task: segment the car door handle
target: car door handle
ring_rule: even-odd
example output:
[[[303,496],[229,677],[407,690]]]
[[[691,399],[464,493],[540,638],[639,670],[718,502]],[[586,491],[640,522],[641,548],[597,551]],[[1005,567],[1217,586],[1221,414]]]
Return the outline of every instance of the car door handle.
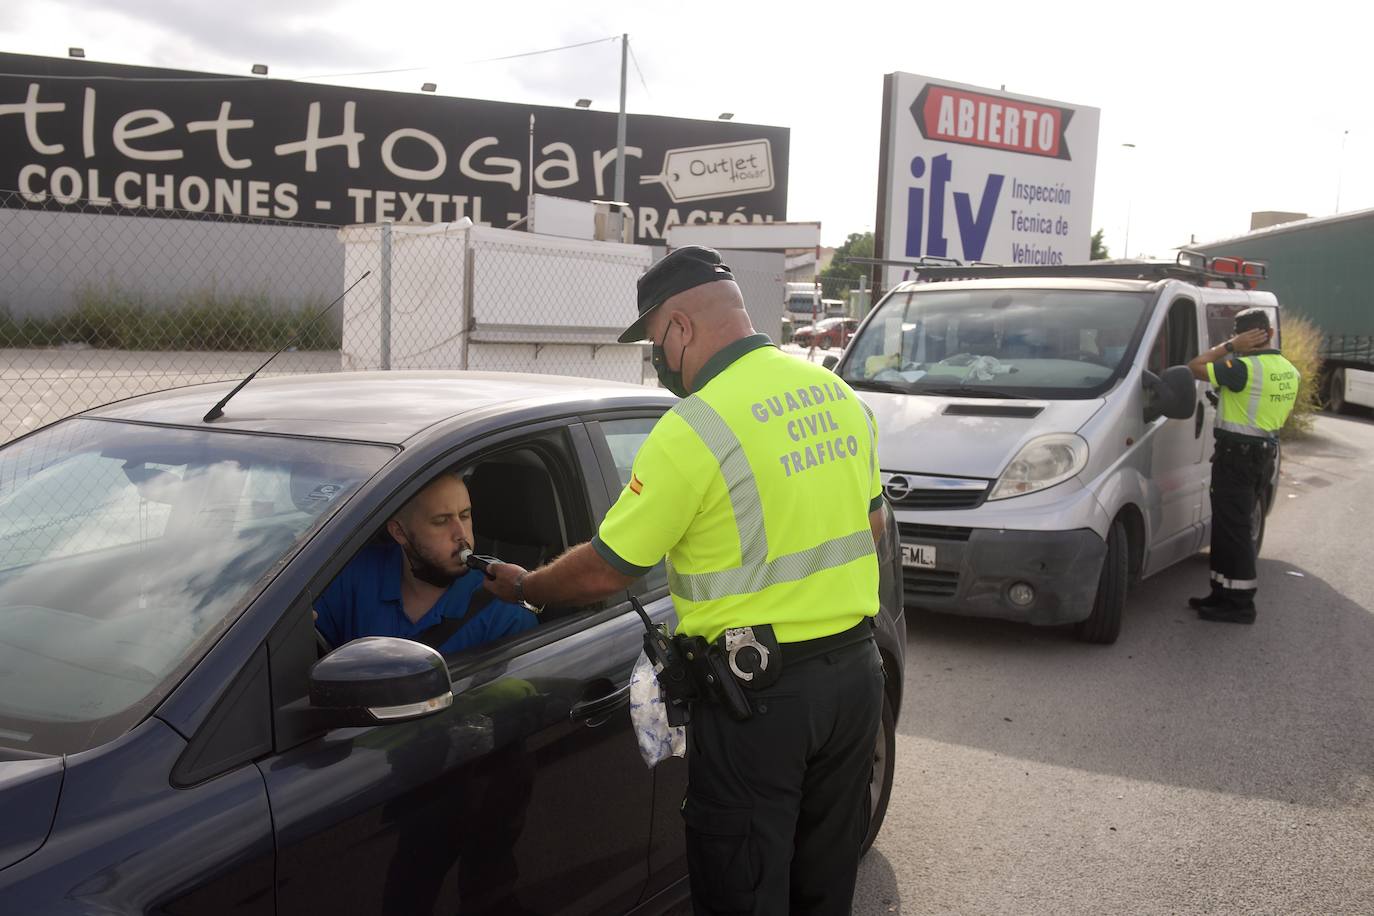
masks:
[[[623,687],[596,698],[575,703],[571,706],[569,714],[571,719],[598,719],[605,716],[621,707],[628,707],[630,692],[630,683]],[[604,720],[590,723],[593,727],[604,723]]]

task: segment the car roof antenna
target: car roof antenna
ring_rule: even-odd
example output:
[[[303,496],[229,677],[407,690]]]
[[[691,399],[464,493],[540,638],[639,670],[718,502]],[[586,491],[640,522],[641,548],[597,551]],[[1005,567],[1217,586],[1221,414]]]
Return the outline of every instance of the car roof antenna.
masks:
[[[203,422],[211,422],[223,416],[223,407],[278,355],[297,343],[303,338],[305,332],[321,317],[331,309],[364,279],[370,275],[371,270],[367,270],[334,300],[311,318],[301,329],[296,337],[270,356],[267,360],[236,386],[203,417]]]

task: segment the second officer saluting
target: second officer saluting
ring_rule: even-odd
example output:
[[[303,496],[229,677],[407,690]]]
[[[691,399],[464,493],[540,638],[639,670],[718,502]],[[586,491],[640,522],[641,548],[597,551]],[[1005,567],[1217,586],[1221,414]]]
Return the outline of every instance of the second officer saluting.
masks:
[[[881,712],[882,670],[869,619],[878,612],[879,569],[874,545],[883,525],[874,420],[853,391],[831,372],[778,351],[766,335],[755,333],[730,270],[710,248],[691,246],[675,250],[649,269],[638,282],[638,318],[619,339],[653,341],[653,363],[663,386],[684,398],[656,424],[634,460],[632,479],[602,523],[597,536],[534,572],[507,564],[492,567],[490,589],[502,598],[547,605],[589,602],[623,590],[666,556],[681,643],[709,653],[706,679],[735,678],[726,691],[706,692],[692,704],[688,735],[689,790],[683,806],[693,901],[696,913],[849,914],[860,849],[868,824],[867,793]]]

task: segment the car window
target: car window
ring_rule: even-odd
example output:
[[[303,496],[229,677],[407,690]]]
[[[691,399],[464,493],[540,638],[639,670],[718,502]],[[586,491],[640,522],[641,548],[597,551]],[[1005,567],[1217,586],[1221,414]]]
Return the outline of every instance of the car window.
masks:
[[[1157,375],[1172,366],[1185,365],[1198,353],[1198,345],[1196,307],[1192,300],[1180,299],[1173,303],[1164,323],[1150,349],[1149,354],[1148,368]]]
[[[318,632],[332,648],[365,636],[388,636],[422,641],[441,651],[452,665],[456,657],[526,634],[549,621],[596,610],[604,605],[544,608],[539,614],[493,598],[482,586],[482,573],[465,566],[460,555],[465,549],[533,570],[551,561],[573,544],[591,537],[583,501],[576,496],[582,478],[575,474],[576,462],[562,446],[560,434],[507,445],[452,464],[395,494],[386,519],[312,600]],[[408,570],[423,582],[445,586],[440,594],[427,593],[429,604],[408,603],[402,584]]]
[[[281,437],[174,429],[74,418],[0,449],[0,743],[42,752],[70,752],[94,746],[140,720],[256,593],[275,565],[337,505],[394,453],[390,448]]]
[[[637,417],[601,420],[600,426],[611,454],[622,487],[628,486],[631,479],[634,458],[657,421],[657,417]],[[667,587],[666,565],[661,560],[642,580],[641,591],[646,594]]]

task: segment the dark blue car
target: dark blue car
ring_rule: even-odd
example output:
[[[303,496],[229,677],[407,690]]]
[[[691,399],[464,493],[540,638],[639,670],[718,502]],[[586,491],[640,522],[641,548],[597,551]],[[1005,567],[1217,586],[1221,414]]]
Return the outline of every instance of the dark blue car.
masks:
[[[374,636],[331,648],[313,628],[311,609],[317,596],[406,500],[446,467],[470,468],[478,550],[533,567],[588,537],[627,480],[635,452],[673,397],[645,387],[535,376],[395,372],[256,379],[212,423],[201,419],[230,386],[199,386],[126,400],[46,427],[0,448],[0,911],[7,914],[610,913],[659,910],[686,896],[681,802],[687,767],[677,758],[648,770],[639,756],[627,713],[629,677],[644,631],[625,594],[585,607],[546,609],[533,629],[447,657],[412,641]],[[875,751],[870,844],[881,823],[892,779],[895,723],[901,699],[904,635],[893,522],[883,556],[883,610],[876,629],[888,680],[883,725]],[[654,619],[673,618],[662,566],[633,585]]]

